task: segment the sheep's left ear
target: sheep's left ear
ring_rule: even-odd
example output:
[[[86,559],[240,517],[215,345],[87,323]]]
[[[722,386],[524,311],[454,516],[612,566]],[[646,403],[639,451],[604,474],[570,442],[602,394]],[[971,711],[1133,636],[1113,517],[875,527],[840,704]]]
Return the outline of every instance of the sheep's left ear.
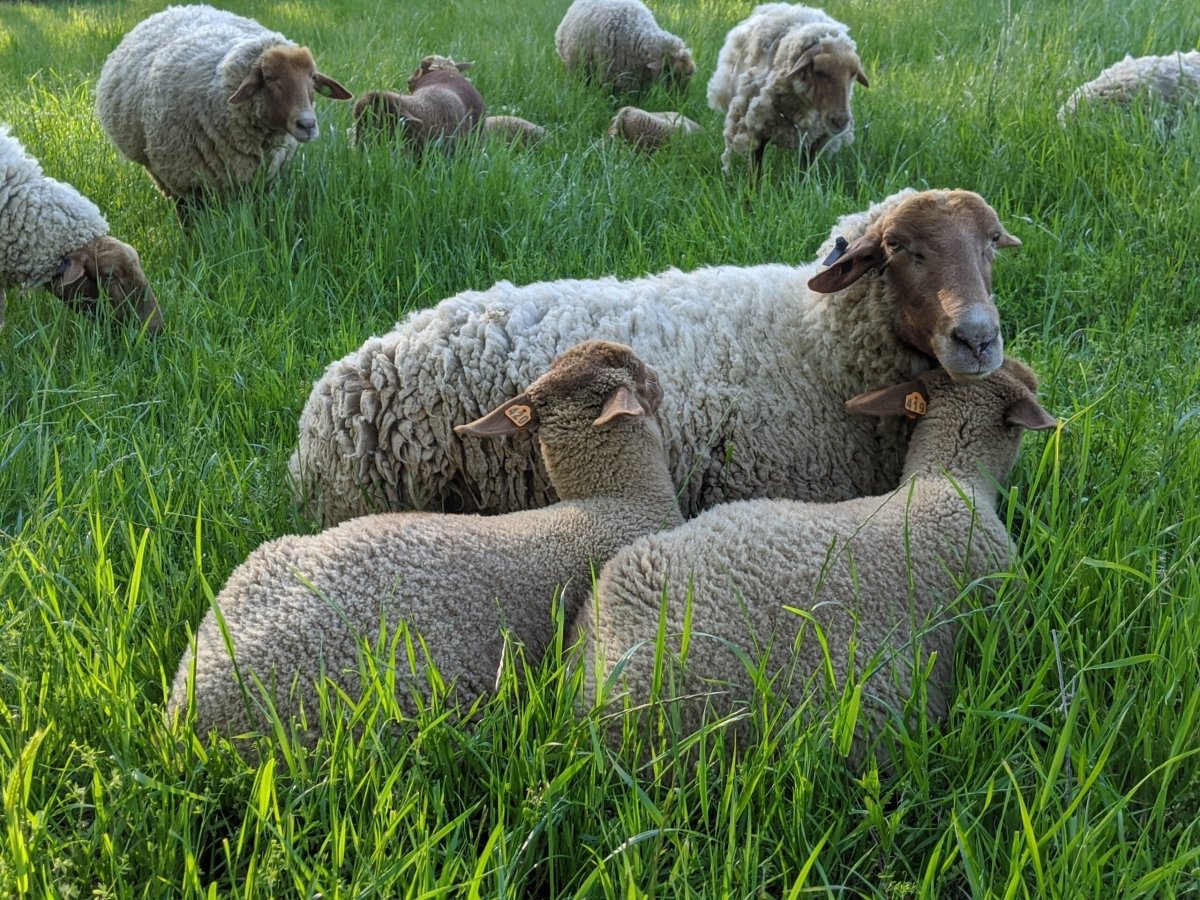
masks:
[[[1005,412],[1005,422],[1009,425],[1018,425],[1030,430],[1047,430],[1057,427],[1057,420],[1052,416],[1032,397],[1024,397],[1014,402]]]
[[[815,44],[803,52],[792,69],[787,73],[786,78],[791,79],[798,77],[811,66],[814,58],[818,53],[820,45]]]
[[[904,383],[870,391],[845,401],[845,408],[850,412],[862,415],[889,416],[906,416],[913,419],[924,413],[928,402],[921,382],[911,381]]]
[[[234,94],[229,97],[228,103],[232,105],[238,105],[248,101],[265,85],[262,70],[261,60],[257,60],[253,65],[250,71],[245,77]]]
[[[819,273],[808,281],[808,288],[819,293],[835,293],[848,287],[869,271],[882,265],[885,259],[879,235],[871,233],[863,236],[848,246],[843,253],[835,257],[830,255],[833,260],[828,269]]]
[[[526,431],[537,423],[537,415],[532,407],[527,393],[522,393],[472,422],[455,426],[454,431],[459,434],[465,434],[477,437],[494,437],[511,435]]]
[[[862,69],[860,68],[855,71],[855,79],[862,87],[866,88],[870,87],[867,77]]]
[[[621,385],[608,397],[598,418],[594,420],[593,425],[597,427],[604,425],[621,416],[642,416],[646,414],[645,410],[633,392],[627,386]]]
[[[459,72],[465,72],[473,67],[474,63],[469,61],[467,62],[461,62],[455,63],[456,67]]]
[[[352,98],[352,94],[339,83],[331,78],[318,72],[313,76],[314,88],[316,92],[328,98],[336,100],[348,100]]]
[[[1020,239],[1011,234],[1001,227],[999,240],[994,244],[998,248],[1018,248],[1022,246]]]

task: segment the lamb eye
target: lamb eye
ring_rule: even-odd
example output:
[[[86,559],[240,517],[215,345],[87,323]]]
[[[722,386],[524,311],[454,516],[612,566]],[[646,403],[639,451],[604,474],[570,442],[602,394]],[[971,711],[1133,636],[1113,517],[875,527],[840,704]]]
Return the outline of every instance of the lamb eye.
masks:
[[[990,236],[992,243],[999,243],[1001,235],[999,230],[993,232]]]
[[[902,247],[900,241],[894,238],[890,237],[885,239],[885,244],[888,249],[892,251],[899,251]]]

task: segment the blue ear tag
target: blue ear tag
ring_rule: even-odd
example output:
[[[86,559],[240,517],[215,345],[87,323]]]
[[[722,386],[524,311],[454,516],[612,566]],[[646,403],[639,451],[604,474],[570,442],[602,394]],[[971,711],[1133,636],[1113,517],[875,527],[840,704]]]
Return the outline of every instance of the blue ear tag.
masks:
[[[822,265],[829,266],[838,260],[846,251],[848,247],[848,241],[842,236],[838,236],[835,241],[835,247],[831,253],[823,260]]]

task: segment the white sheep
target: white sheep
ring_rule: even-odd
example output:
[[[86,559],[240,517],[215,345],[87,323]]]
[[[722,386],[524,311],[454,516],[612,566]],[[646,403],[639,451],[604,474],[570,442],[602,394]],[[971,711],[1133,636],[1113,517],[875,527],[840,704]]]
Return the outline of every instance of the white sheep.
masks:
[[[1126,57],[1103,71],[1094,79],[1076,88],[1058,111],[1058,120],[1064,127],[1070,116],[1076,114],[1081,104],[1085,106],[1100,103],[1128,104],[1138,97],[1154,98],[1169,104],[1179,104],[1200,101],[1200,49],[1189,52],[1178,52],[1164,56]]]
[[[358,143],[372,134],[394,137],[399,127],[405,145],[419,155],[428,143],[440,139],[448,148],[483,125],[486,115],[485,103],[479,92],[461,73],[472,67],[471,63],[457,63],[448,57],[429,56],[424,58],[408,80],[409,94],[403,95],[393,91],[375,90],[364,93],[355,104],[351,143]]]
[[[634,279],[564,280],[464,292],[411,316],[326,369],[301,412],[298,447],[289,464],[299,503],[327,525],[375,509],[442,509],[497,512],[547,505],[555,495],[527,440],[467,447],[453,438],[450,426],[494,405],[541,370],[563,349],[590,336],[628,343],[659,372],[667,392],[661,416],[671,469],[687,516],[720,501],[766,496],[831,500],[876,493],[897,482],[907,441],[905,429],[895,423],[877,427],[845,412],[839,399],[940,363],[967,377],[986,376],[1002,362],[1002,340],[990,282],[995,248],[1019,246],[984,200],[970,191],[905,191],[840,220],[816,261],[806,265],[726,266],[667,272]]]
[[[0,125],[0,327],[4,324],[6,308],[5,287],[15,283],[24,289],[45,286],[70,304],[88,307],[105,292],[117,314],[134,313],[150,335],[162,329],[162,315],[134,248],[108,235],[109,226],[97,207],[72,186],[46,176],[37,160],[9,132],[8,125]]]
[[[455,699],[465,707],[494,687],[507,629],[533,662],[542,656],[554,638],[554,596],[561,587],[565,621],[571,622],[592,590],[594,574],[611,554],[637,537],[682,522],[654,414],[662,394],[654,373],[626,346],[591,340],[564,353],[524,392],[457,432],[482,437],[535,432],[560,502],[549,508],[493,517],[398,513],[358,518],[316,535],[284,537],[260,546],[233,573],[215,601],[226,628],[210,610],[179,667],[169,703],[170,713],[180,713],[194,694],[197,731],[236,735],[265,724],[255,678],[268,687],[268,699],[285,719],[301,705],[315,728],[318,680],[325,674],[351,694],[357,692],[360,653],[385,630],[393,635],[401,621],[420,634],[442,679],[455,684]],[[422,655],[414,666],[392,644],[398,703],[409,714],[415,713],[414,695],[431,695]]]
[[[728,33],[706,92],[709,106],[725,115],[723,167],[727,172],[734,153],[751,156],[752,172],[759,172],[767,144],[799,150],[805,163],[820,151],[833,152],[854,142],[854,121],[851,104],[854,83],[869,86],[847,26],[827,15],[823,10],[789,3],[770,3],[761,5]]]
[[[701,132],[702,128],[699,124],[677,112],[649,112],[629,105],[621,108],[611,121],[607,134],[610,138],[619,138],[641,149],[652,151],[656,150],[677,136],[685,136]]]
[[[555,47],[567,70],[579,70],[599,83],[619,91],[634,92],[645,89],[659,79],[683,91],[695,69],[691,53],[680,38],[662,29],[649,9],[639,0],[574,0],[555,31]]]
[[[850,679],[863,683],[862,723],[854,757],[861,757],[862,741],[889,719],[902,725],[923,712],[932,723],[944,719],[949,705],[956,626],[948,611],[966,587],[1009,570],[1013,543],[996,510],[997,488],[1015,462],[1023,429],[1048,429],[1056,424],[1035,399],[1036,378],[1021,364],[1011,359],[985,380],[956,381],[943,369],[929,370],[910,382],[859,396],[846,404],[855,413],[916,419],[899,487],[884,494],[830,504],[758,500],[719,505],[666,534],[644,536],[614,556],[601,572],[596,599],[580,616],[585,705],[607,704],[609,739],[620,745],[625,714],[655,717],[658,702],[673,707],[665,721],[681,723],[677,739],[694,732],[708,716],[725,719],[726,737],[746,740],[748,716],[756,701],[752,667],[770,687],[769,708],[783,719],[815,696],[841,694]],[[925,700],[912,696],[913,672],[932,663],[924,682]],[[664,654],[655,648],[660,634],[665,637]],[[827,655],[815,630],[823,631]]]
[[[102,126],[122,154],[145,167],[165,196],[185,199],[208,185],[223,194],[262,175],[271,177],[294,154],[299,142],[308,142],[320,134],[312,103],[314,91],[337,100],[352,96],[339,83],[317,71],[311,52],[250,19],[205,5],[172,6],[143,20],[124,37],[104,63],[96,89],[96,111]]]

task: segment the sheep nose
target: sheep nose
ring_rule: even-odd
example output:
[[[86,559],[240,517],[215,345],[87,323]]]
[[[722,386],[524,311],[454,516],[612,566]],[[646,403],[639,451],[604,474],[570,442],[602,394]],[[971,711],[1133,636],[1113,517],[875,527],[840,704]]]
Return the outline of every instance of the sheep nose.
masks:
[[[317,136],[317,121],[314,113],[310,111],[306,111],[297,116],[294,123],[293,135],[299,140],[304,141],[310,140]]]
[[[827,117],[828,124],[834,129],[839,132],[845,130],[850,121],[850,113],[842,111],[831,112]]]
[[[956,327],[952,334],[954,340],[968,349],[976,359],[983,361],[986,355],[995,348],[997,343],[1000,339],[999,327],[990,323],[976,322]]]

